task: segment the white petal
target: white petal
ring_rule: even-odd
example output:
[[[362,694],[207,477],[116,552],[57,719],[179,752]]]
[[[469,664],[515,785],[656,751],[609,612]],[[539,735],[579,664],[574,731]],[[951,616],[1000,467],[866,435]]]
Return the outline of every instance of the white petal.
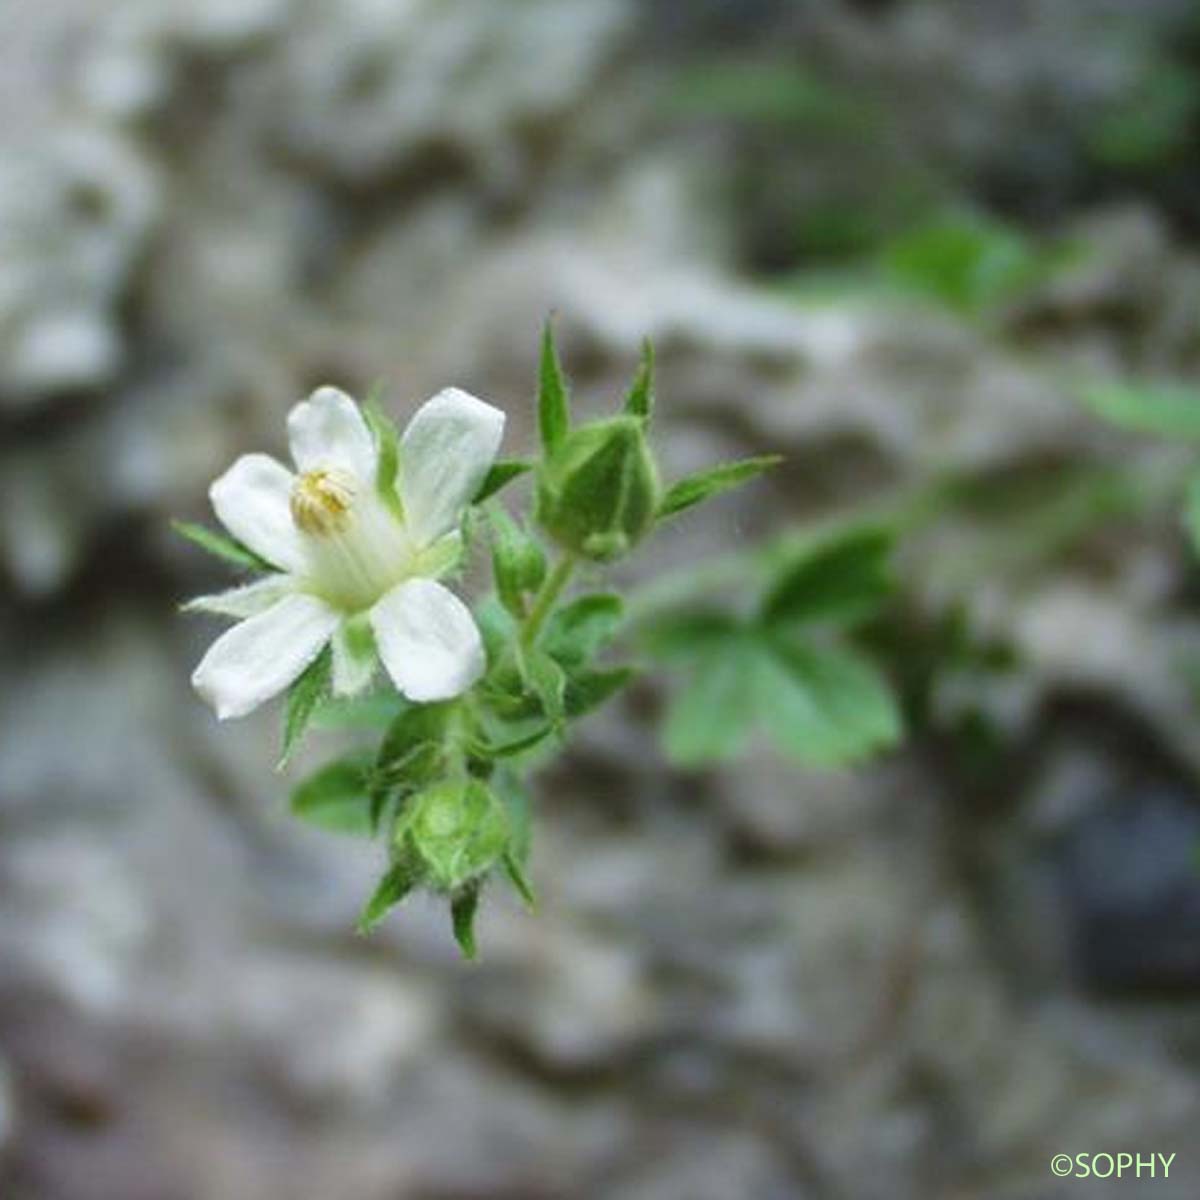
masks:
[[[430,579],[412,579],[394,588],[375,605],[370,614],[380,658],[399,690],[410,700],[424,702],[453,698],[466,690],[482,675],[486,661],[481,637],[469,610],[453,593]]]
[[[371,683],[377,664],[377,655],[370,628],[352,630],[347,622],[343,622],[334,635],[332,642],[332,691],[338,697],[349,697],[358,695]]]
[[[419,409],[404,432],[401,444],[400,486],[406,521],[419,543],[426,545],[456,527],[496,457],[503,434],[505,413],[459,389],[452,388],[440,392]]]
[[[290,497],[294,476],[280,463],[264,454],[250,454],[240,458],[210,486],[210,500],[219,519],[234,536],[273,565],[292,572],[303,569],[305,562],[304,546],[290,514]]]
[[[288,430],[291,453],[298,469],[302,472],[326,467],[340,467],[360,481],[374,482],[376,455],[374,440],[357,404],[345,393],[333,387],[326,386],[316,389],[309,398],[294,407],[288,417]]]
[[[295,582],[290,576],[278,574],[269,576],[246,585],[215,594],[200,596],[185,603],[181,609],[186,612],[202,611],[244,619],[263,612],[295,589]]]
[[[220,720],[245,715],[290,685],[316,658],[339,624],[340,616],[317,597],[297,593],[282,600],[263,613],[239,623],[222,635],[210,648],[192,675],[193,686],[214,708]]]

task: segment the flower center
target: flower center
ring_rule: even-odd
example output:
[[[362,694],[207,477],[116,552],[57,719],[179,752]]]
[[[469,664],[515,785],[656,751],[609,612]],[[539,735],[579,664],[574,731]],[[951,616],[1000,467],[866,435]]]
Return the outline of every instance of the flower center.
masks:
[[[311,469],[297,476],[290,495],[290,511],[295,525],[305,536],[308,564],[306,573],[307,588],[339,609],[352,614],[367,609],[394,585],[411,576],[417,565],[416,553],[403,525],[370,486],[338,466]]]
[[[355,482],[346,472],[333,468],[321,468],[305,472],[297,478],[290,495],[290,510],[296,526],[305,533],[320,537],[344,530],[349,522],[355,491]]]

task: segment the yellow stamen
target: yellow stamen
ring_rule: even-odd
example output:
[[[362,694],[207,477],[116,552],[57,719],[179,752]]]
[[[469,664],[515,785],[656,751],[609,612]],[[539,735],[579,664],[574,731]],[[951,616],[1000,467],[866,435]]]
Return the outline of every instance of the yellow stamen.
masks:
[[[321,468],[305,472],[297,478],[290,495],[290,510],[296,526],[304,532],[318,536],[324,536],[345,529],[349,521],[354,497],[354,481],[346,473],[333,468]]]

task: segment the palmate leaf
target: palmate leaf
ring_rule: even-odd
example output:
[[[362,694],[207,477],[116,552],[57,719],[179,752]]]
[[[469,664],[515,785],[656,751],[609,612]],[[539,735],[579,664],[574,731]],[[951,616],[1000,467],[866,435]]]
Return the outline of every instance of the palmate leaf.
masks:
[[[746,750],[755,734],[765,734],[780,753],[810,766],[832,767],[851,763],[897,742],[902,725],[896,702],[885,682],[867,661],[850,649],[802,642],[762,626],[745,625],[729,633],[722,641],[710,641],[698,654],[688,681],[670,708],[664,732],[668,756],[678,765],[691,766],[732,758]]]
[[[258,571],[276,571],[276,567],[237,540],[227,534],[196,523],[176,520],[171,522],[172,529],[181,536],[223,561],[242,568]]]
[[[760,610],[762,619],[769,624],[800,623],[827,620],[847,622],[872,614],[891,592],[890,556],[894,540],[894,532],[881,525],[859,525],[814,540],[789,558],[769,585]]]
[[[1127,430],[1173,438],[1200,438],[1200,389],[1179,384],[1142,385],[1110,383],[1093,386],[1082,391],[1082,401],[1095,413],[1111,423]]]
[[[754,647],[747,639],[740,637],[719,649],[708,649],[697,662],[690,677],[668,711],[663,737],[668,758],[678,766],[693,766],[734,757],[746,748],[756,717],[756,660]]]
[[[897,743],[901,735],[902,720],[893,695],[875,668],[858,654],[843,647],[816,646],[768,635],[756,671],[758,715],[778,751],[807,765],[826,767],[844,766]]]
[[[661,500],[656,515],[658,520],[664,520],[713,497],[747,482],[782,461],[779,455],[765,455],[718,466],[686,477],[670,486]]]

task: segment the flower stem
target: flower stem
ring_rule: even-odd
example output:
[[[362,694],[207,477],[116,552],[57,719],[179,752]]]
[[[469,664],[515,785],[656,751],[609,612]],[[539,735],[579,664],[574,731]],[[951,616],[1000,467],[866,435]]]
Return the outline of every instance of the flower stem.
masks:
[[[532,606],[523,623],[520,634],[520,645],[527,649],[533,645],[544,623],[571,577],[576,565],[576,559],[571,554],[565,554],[546,578],[534,599]]]

